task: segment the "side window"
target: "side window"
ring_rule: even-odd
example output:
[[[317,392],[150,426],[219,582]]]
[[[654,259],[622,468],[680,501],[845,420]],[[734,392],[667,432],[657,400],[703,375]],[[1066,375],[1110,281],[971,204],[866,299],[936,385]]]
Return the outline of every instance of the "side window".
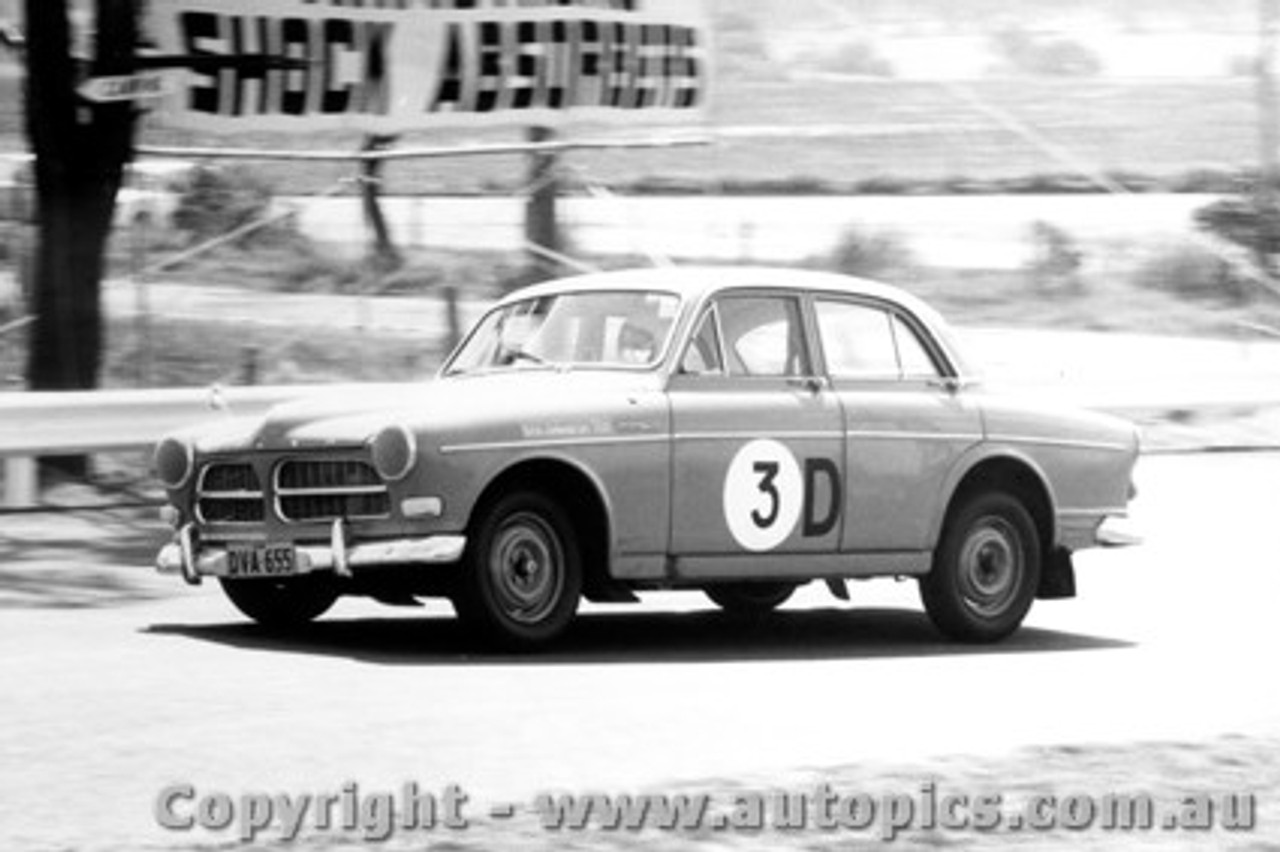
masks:
[[[702,315],[697,331],[690,340],[680,364],[680,372],[693,375],[720,374],[724,372],[721,351],[717,312],[713,308]]]
[[[894,316],[894,334],[897,345],[902,375],[906,378],[937,378],[940,374],[936,364],[916,332],[900,317]]]
[[[777,377],[810,375],[811,369],[806,350],[799,305],[795,298],[782,296],[730,296],[720,300],[718,306],[728,373],[734,376],[760,376]]]
[[[834,377],[884,379],[897,379],[900,375],[900,371],[891,318],[885,310],[857,303],[819,300],[815,302],[815,311],[828,371]]]

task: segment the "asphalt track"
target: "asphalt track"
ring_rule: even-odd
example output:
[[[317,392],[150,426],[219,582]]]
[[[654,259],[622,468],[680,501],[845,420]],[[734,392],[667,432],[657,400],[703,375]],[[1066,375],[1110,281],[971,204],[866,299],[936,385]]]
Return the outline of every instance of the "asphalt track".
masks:
[[[1131,526],[1147,540],[1140,548],[1085,553],[1078,560],[1081,596],[1074,601],[1040,602],[1022,632],[996,648],[961,647],[940,641],[919,612],[913,584],[882,581],[853,587],[854,603],[842,606],[819,588],[808,589],[775,618],[754,628],[725,621],[696,594],[652,594],[641,607],[590,608],[562,648],[535,658],[476,655],[442,603],[408,613],[346,601],[309,631],[277,636],[243,623],[210,585],[193,591],[143,572],[149,527],[129,549],[90,525],[32,571],[93,567],[140,591],[133,601],[93,607],[8,606],[0,615],[0,849],[223,848],[227,835],[168,833],[152,817],[156,793],[176,781],[227,793],[333,791],[352,780],[366,790],[462,785],[476,802],[521,801],[541,791],[631,790],[685,779],[778,779],[799,768],[952,755],[998,755],[1027,744],[1127,742],[1280,733],[1280,698],[1272,656],[1280,641],[1275,539],[1280,453],[1163,455],[1142,460]],[[6,546],[6,562],[23,555]]]

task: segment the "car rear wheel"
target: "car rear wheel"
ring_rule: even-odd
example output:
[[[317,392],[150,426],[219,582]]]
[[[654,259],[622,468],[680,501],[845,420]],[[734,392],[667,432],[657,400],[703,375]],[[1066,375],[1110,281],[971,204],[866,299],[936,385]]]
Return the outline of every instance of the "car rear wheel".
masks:
[[[510,649],[525,649],[548,643],[564,632],[576,613],[582,586],[581,556],[573,528],[560,505],[537,492],[517,492],[500,498],[484,511],[469,544],[455,606],[461,618],[490,643]]]
[[[974,494],[956,507],[946,522],[930,573],[920,579],[920,592],[926,611],[937,628],[951,638],[968,642],[993,642],[1005,638],[1020,626],[1034,599],[1041,571],[1041,547],[1035,523],[1026,508],[1013,496],[996,490]]]
[[[304,577],[276,579],[220,579],[223,591],[237,609],[258,623],[272,627],[295,627],[311,622],[327,611],[340,596],[327,577]]]
[[[791,597],[796,588],[796,584],[784,582],[735,582],[710,586],[703,590],[708,598],[729,614],[745,616],[759,616],[775,610]]]

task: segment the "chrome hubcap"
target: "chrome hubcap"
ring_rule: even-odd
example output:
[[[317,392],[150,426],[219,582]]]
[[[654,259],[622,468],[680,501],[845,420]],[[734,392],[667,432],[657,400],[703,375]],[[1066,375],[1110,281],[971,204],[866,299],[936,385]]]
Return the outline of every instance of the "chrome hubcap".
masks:
[[[519,513],[508,519],[496,534],[487,566],[500,610],[513,621],[534,625],[546,618],[553,610],[561,595],[564,583],[563,553],[555,531],[540,517],[530,513]]]
[[[965,541],[960,554],[960,591],[967,606],[978,615],[993,617],[1003,614],[1017,594],[1024,567],[1019,535],[1014,527],[1002,518],[988,516],[975,524]]]

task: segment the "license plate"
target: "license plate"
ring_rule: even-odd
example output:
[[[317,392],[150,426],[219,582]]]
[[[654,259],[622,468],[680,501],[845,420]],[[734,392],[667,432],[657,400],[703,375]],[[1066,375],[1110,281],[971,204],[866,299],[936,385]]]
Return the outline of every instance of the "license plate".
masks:
[[[295,547],[291,544],[259,544],[255,545],[233,545],[229,547],[227,555],[227,577],[266,577],[287,576],[297,574],[297,561]]]

